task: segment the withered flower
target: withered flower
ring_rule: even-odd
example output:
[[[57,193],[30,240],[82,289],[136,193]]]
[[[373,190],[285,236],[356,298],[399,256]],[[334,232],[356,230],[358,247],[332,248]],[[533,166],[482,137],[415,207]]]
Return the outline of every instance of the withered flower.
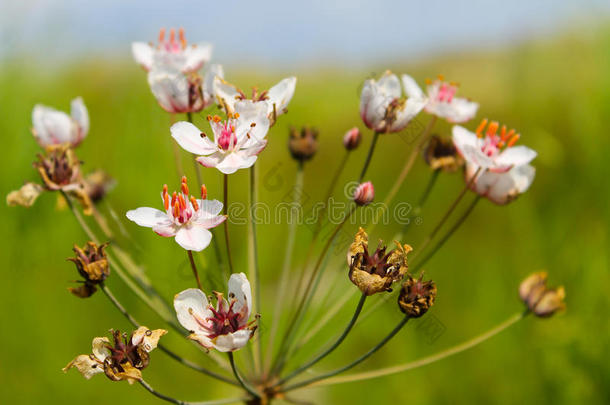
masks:
[[[101,283],[106,279],[109,274],[109,266],[107,257],[104,250],[108,243],[105,243],[98,246],[96,243],[89,241],[82,249],[75,245],[73,249],[77,257],[66,259],[74,262],[79,273],[84,279],[83,283],[80,287],[67,289],[73,294],[81,298],[86,298],[92,295],[97,289],[96,285]]]
[[[419,279],[415,279],[408,274],[407,279],[402,285],[398,300],[398,304],[401,311],[412,318],[417,318],[423,316],[434,303],[437,291],[435,283],[430,280],[423,282],[423,273]]]
[[[101,201],[108,192],[116,185],[116,181],[106,172],[103,170],[99,169],[90,173],[84,178],[84,182],[85,190],[92,202],[96,202]]]
[[[92,353],[79,355],[62,369],[65,373],[74,366],[86,379],[90,379],[93,375],[104,372],[109,379],[113,381],[126,380],[131,384],[142,379],[141,370],[148,366],[150,358],[149,353],[157,346],[158,340],[168,332],[162,329],[150,330],[143,325],[129,336],[119,331],[111,331],[113,338],[114,346],[107,337],[97,337],[92,340]]]
[[[318,132],[315,128],[303,127],[300,132],[294,128],[291,127],[288,145],[291,154],[294,159],[301,162],[309,160],[314,156],[318,148],[318,140],[317,142]]]
[[[369,296],[381,292],[386,291],[390,292],[392,283],[401,280],[407,272],[408,267],[407,260],[407,254],[413,249],[408,244],[402,245],[395,240],[396,248],[387,252],[381,241],[373,254],[370,254],[368,248],[368,236],[362,227],[360,228],[355,238],[348,251],[347,260],[349,267],[349,278],[365,295]]]
[[[451,139],[443,138],[437,135],[433,135],[429,141],[424,152],[424,158],[426,162],[432,170],[442,170],[446,172],[454,172],[464,164],[464,161],[457,151]]]
[[[83,212],[87,215],[92,214],[92,205],[89,196],[87,195],[80,170],[80,163],[73,150],[68,144],[61,145],[51,145],[46,147],[44,155],[38,154],[38,161],[32,164],[38,171],[45,188],[50,191],[62,191],[76,198],[83,207]]]
[[[35,183],[27,182],[19,189],[11,192],[7,195],[6,200],[8,206],[18,206],[29,207],[33,205],[38,197],[42,192],[44,190],[43,187]]]
[[[531,312],[540,317],[550,317],[557,311],[565,309],[565,290],[563,286],[556,288],[550,288],[546,286],[548,276],[546,272],[538,272],[532,274],[523,280],[519,288],[519,293],[521,298]]]

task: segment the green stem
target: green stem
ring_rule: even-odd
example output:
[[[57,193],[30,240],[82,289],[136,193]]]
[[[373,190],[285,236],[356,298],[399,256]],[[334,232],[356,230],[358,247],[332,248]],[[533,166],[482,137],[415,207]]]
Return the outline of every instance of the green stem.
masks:
[[[435,354],[413,361],[390,367],[344,376],[332,378],[309,385],[312,386],[322,386],[359,381],[382,377],[407,371],[422,367],[426,365],[431,364],[470,349],[482,343],[500,333],[515,324],[526,316],[526,312],[513,315],[505,321],[491,329],[469,340]]]
[[[161,344],[157,347],[169,356],[180,363],[194,370],[202,373],[211,377],[232,385],[237,385],[237,383],[224,376],[211,371],[178,355]],[[104,283],[100,284],[100,288],[113,305],[118,309],[133,326],[137,328],[141,326],[141,325],[125,308],[118,300],[107,286]]]
[[[261,288],[260,275],[258,263],[258,250],[256,226],[254,215],[254,208],[257,202],[256,177],[256,164],[250,168],[250,202],[249,229],[248,236],[250,257],[249,260],[250,269],[249,274],[254,278],[254,313],[261,313]],[[256,370],[261,371],[262,345],[260,334],[257,339],[255,339],[254,344],[255,348],[254,353],[254,366]]]
[[[229,352],[227,353],[228,355],[229,361],[235,377],[238,381],[241,386],[251,395],[255,398],[261,398],[260,394],[247,383],[244,381],[239,372],[235,364],[233,352]]]
[[[343,332],[335,342],[327,349],[311,360],[295,370],[280,380],[277,384],[282,385],[299,374],[305,371],[328,355],[336,349],[343,341],[347,336],[355,324],[361,312],[367,297],[365,294],[362,294],[355,311],[350,321]]]
[[[441,239],[429,253],[419,262],[418,262],[411,272],[415,273],[419,269],[429,260],[433,257],[453,234],[462,224],[470,214],[473,210],[478,202],[482,198],[478,194],[462,215],[450,229]]]
[[[225,240],[228,260],[229,268],[229,276],[234,273],[230,245],[229,230],[228,223],[228,219],[224,221]],[[227,216],[228,210],[228,175],[224,173],[223,178],[223,204],[224,202],[223,210],[223,214]]]
[[[196,282],[199,289],[203,291],[203,290],[198,272],[193,256],[192,252],[191,250],[187,250],[187,252],[190,263]]]
[[[307,386],[321,380],[323,380],[336,375],[353,368],[367,359],[381,348],[401,330],[409,320],[409,316],[404,316],[395,328],[374,347],[354,361],[342,367],[307,380],[294,384],[282,389],[282,392],[286,392]]]
[[[248,401],[251,398],[233,398],[217,400],[208,401],[188,402],[179,400],[158,392],[150,386],[147,382],[143,380],[139,380],[140,385],[153,395],[163,400],[174,404],[181,405],[216,405],[236,403]]]
[[[358,183],[362,183],[367,171],[371,161],[380,133],[376,131],[375,130],[368,152],[365,162],[359,177],[358,179]]]

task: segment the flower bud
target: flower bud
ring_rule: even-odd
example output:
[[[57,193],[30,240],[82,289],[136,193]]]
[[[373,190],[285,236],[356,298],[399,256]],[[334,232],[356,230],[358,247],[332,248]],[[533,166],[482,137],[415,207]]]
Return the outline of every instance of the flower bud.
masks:
[[[519,288],[519,293],[521,298],[531,312],[540,317],[550,317],[557,311],[565,309],[565,289],[562,287],[554,288],[550,288],[546,286],[547,278],[547,272],[538,272],[527,277],[521,284]]]
[[[355,203],[360,206],[364,206],[369,204],[373,201],[374,197],[374,188],[372,182],[369,181],[361,184],[357,187],[354,193],[353,198]]]
[[[294,159],[301,162],[309,160],[314,156],[318,148],[318,144],[317,140],[318,132],[315,128],[303,127],[300,132],[291,127],[288,146],[291,154]]]
[[[360,131],[356,126],[347,131],[343,138],[343,143],[345,148],[349,151],[356,149],[359,145],[361,141],[362,137]]]
[[[455,172],[459,167],[463,166],[464,162],[463,158],[457,153],[457,150],[451,140],[443,138],[437,135],[433,135],[429,141],[424,152],[424,156],[425,162],[429,165],[432,170],[442,170],[446,172]]]
[[[402,284],[402,288],[399,295],[398,304],[401,311],[412,318],[416,318],[420,317],[426,313],[430,307],[434,304],[437,291],[435,283],[430,280],[423,283],[423,273],[419,279],[415,279],[408,275],[408,279]]]
[[[109,266],[107,257],[104,250],[108,243],[105,243],[99,246],[93,242],[89,241],[82,249],[75,245],[73,249],[77,257],[66,259],[74,262],[79,273],[84,280],[82,285],[77,288],[68,288],[71,293],[81,298],[85,298],[89,297],[97,290],[96,285],[101,283],[109,276]]]

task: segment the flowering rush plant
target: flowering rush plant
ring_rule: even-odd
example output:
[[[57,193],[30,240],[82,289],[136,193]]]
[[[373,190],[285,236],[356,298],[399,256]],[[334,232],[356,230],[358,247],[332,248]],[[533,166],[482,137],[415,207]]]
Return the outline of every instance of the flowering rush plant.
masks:
[[[264,155],[268,142],[279,142],[280,133],[269,134],[278,120],[290,120],[289,107],[298,79],[288,76],[266,91],[254,89],[250,95],[225,80],[222,65],[208,65],[213,49],[205,43],[188,45],[183,30],[161,31],[157,44],[133,43],[134,60],[147,72],[151,93],[163,110],[171,114],[166,131],[178,153],[188,154],[194,165],[195,183],[180,172],[178,190],[170,192],[171,175],[160,180],[160,202],[144,200],[124,212],[133,232],[140,232],[136,225],[150,229],[162,238],[175,240],[174,255],[187,259],[193,274],[192,287],[176,292],[172,302],[161,294],[128,250],[132,244],[123,244],[113,236],[117,229],[127,232],[114,210],[99,206],[115,183],[108,174],[98,171],[87,174],[75,150],[89,133],[89,111],[80,96],[72,101],[70,114],[40,105],[32,106],[32,133],[42,149],[33,164],[40,181],[27,183],[7,195],[8,205],[32,206],[41,194],[56,193],[61,208],[70,210],[87,236],[73,247],[73,262],[80,280],[67,290],[81,300],[101,291],[113,307],[128,320],[130,333],[111,328],[109,336],[93,337],[91,353],[76,355],[87,348],[86,341],[63,371],[77,370],[86,380],[103,373],[109,380],[139,384],[159,399],[176,404],[190,404],[177,393],[159,393],[144,377],[153,357],[163,352],[183,366],[201,374],[205,384],[216,383],[230,385],[236,394],[229,399],[197,398],[197,404],[229,403],[268,404],[279,399],[298,404],[300,392],[310,387],[360,381],[403,372],[440,360],[479,344],[531,314],[544,319],[565,308],[563,287],[548,287],[546,271],[534,273],[513,289],[524,304],[515,315],[472,339],[425,358],[360,372],[349,372],[387,346],[409,321],[416,323],[434,307],[439,287],[430,277],[443,269],[423,268],[438,253],[483,198],[501,208],[525,193],[534,181],[536,152],[521,143],[520,133],[495,120],[483,119],[478,126],[470,123],[479,112],[479,104],[458,94],[459,84],[439,78],[429,82],[425,93],[413,77],[385,72],[381,77],[364,81],[359,108],[361,119],[336,137],[336,146],[345,150],[340,162],[322,162],[334,175],[314,182],[328,191],[310,225],[312,236],[302,260],[295,261],[295,238],[299,222],[292,217],[284,239],[274,241],[274,269],[259,267],[255,209],[258,183],[257,167],[272,157]],[[440,215],[430,214],[433,225],[423,240],[410,240],[409,220],[396,227],[378,220],[396,198],[418,158],[423,155],[430,180],[415,210],[424,208],[438,176],[462,172],[463,187]],[[394,153],[405,163],[389,192],[380,196],[367,169],[376,163],[375,148],[387,135],[415,129],[414,122],[422,123],[413,143]],[[246,253],[231,249],[229,197],[229,177],[244,176],[247,170],[250,182]],[[317,152],[319,128],[305,127],[288,132],[288,152],[295,162],[296,171],[293,207],[302,207],[301,193],[307,168]],[[335,190],[353,152],[368,142],[368,151],[338,220],[332,217]],[[140,324],[109,286],[120,282],[160,318],[154,329]],[[320,371],[318,363],[338,352],[348,335],[367,334],[367,342],[378,340],[348,361]],[[320,295],[337,291],[324,275],[335,249],[341,250],[340,273],[351,286],[331,306],[320,304]],[[395,300],[399,321],[394,325],[378,325],[379,332],[363,330],[357,325],[389,299]],[[201,349],[200,359],[185,359],[161,338],[173,333]],[[202,174],[222,177],[222,190],[207,190]],[[369,237],[387,233],[396,230],[391,242],[369,241]],[[326,342],[317,337],[321,329],[337,328],[333,338]],[[346,234],[348,221],[358,227],[342,247],[339,236]],[[353,316],[342,320],[340,309],[354,304]],[[247,257],[245,268],[236,268],[236,255]],[[271,285],[261,285],[261,273],[267,273]],[[357,215],[375,205],[374,215]],[[206,259],[205,278],[200,277],[202,259]],[[264,331],[258,326],[261,316],[267,323]],[[459,217],[455,210],[469,200]],[[432,132],[439,119],[447,123]],[[284,241],[284,255],[276,254]],[[194,116],[205,125],[193,124]],[[90,113],[95,126],[95,110]]]

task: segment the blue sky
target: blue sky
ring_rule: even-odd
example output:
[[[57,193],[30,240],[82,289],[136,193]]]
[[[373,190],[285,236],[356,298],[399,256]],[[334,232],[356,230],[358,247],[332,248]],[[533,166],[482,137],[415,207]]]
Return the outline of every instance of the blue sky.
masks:
[[[534,37],[549,35],[566,28],[577,27],[585,28],[592,19],[607,18],[610,14],[610,2],[598,0],[521,0],[499,1],[466,0],[440,1],[361,0],[257,1],[149,1],[109,0],[102,1],[68,0],[0,0],[0,56],[27,53],[43,60],[54,61],[100,53],[129,58],[129,44],[134,40],[155,41],[160,27],[184,26],[189,41],[209,41],[215,45],[214,60],[223,63],[251,64],[270,67],[279,66],[328,65],[365,67],[381,61],[409,60],[432,54],[484,46],[491,47]]]

